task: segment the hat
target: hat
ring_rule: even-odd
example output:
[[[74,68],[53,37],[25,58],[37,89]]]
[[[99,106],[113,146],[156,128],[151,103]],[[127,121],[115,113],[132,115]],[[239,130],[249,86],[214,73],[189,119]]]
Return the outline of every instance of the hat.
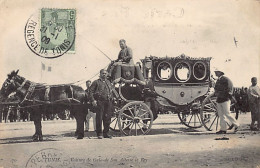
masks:
[[[218,71],[224,73],[224,69],[220,67],[214,67],[214,72]]]

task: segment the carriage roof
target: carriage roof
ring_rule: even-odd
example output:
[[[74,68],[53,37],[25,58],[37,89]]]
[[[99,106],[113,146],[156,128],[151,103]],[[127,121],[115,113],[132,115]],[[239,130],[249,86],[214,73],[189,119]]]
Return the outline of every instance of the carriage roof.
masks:
[[[165,57],[159,57],[150,55],[152,56],[146,56],[145,59],[141,59],[142,63],[145,60],[149,59],[152,60],[188,60],[203,61],[208,61],[208,62],[213,58],[211,57],[193,57],[187,56],[184,54],[179,55],[181,56],[174,57],[170,57],[166,55]]]

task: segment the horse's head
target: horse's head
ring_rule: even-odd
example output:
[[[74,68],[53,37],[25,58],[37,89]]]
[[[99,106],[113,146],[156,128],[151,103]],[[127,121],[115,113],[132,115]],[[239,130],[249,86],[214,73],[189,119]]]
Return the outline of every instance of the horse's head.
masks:
[[[20,86],[21,80],[22,82],[22,76],[21,78],[18,74],[19,70],[16,71],[12,71],[9,75],[8,73],[7,78],[4,82],[1,89],[1,97],[3,98],[7,98],[11,93],[16,91]]]

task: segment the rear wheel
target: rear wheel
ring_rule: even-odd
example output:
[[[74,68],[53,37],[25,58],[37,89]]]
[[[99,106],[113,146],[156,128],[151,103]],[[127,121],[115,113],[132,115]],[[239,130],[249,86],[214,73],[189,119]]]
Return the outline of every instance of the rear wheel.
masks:
[[[200,115],[201,101],[201,100],[202,99],[198,98],[186,109],[182,112],[179,112],[178,114],[179,120],[180,118],[181,123],[190,128],[199,128],[203,126]]]
[[[149,107],[144,103],[140,101],[134,101],[128,103],[120,110],[118,120],[119,128],[122,134],[123,133],[125,135],[135,135],[135,136],[139,135],[143,135],[147,134],[150,130],[152,126],[153,120],[153,114]]]
[[[201,120],[205,128],[209,131],[217,131],[219,127],[219,117],[217,112],[217,108],[216,97],[214,96],[214,92],[213,94],[211,94],[205,98],[202,104],[201,111],[200,109],[200,114]],[[235,117],[235,114],[236,115],[234,111],[231,111],[231,115],[234,116],[237,120],[238,116]],[[226,121],[227,125],[227,127],[230,127],[231,125],[232,124],[228,121]],[[231,106],[231,107],[235,105],[232,101]]]
[[[189,113],[185,113],[181,112],[178,113],[178,116],[181,122],[181,123],[190,128],[198,128],[202,127],[203,124],[202,123],[201,118],[198,110],[198,113],[196,110],[195,112],[191,111]]]

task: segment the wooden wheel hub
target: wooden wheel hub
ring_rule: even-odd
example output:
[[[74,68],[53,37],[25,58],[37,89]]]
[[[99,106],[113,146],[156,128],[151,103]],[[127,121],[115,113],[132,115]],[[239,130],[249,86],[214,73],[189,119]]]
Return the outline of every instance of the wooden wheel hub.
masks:
[[[140,122],[140,118],[138,117],[134,117],[133,122],[135,123],[139,123]]]

